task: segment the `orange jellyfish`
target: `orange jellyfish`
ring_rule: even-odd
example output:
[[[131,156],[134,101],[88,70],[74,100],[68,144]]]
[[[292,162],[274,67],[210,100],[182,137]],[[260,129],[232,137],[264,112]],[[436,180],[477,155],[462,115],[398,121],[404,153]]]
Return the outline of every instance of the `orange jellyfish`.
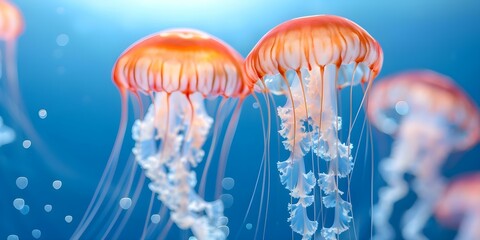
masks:
[[[3,45],[0,51],[0,78],[2,81],[0,91],[0,101],[12,116],[13,117],[18,119],[18,116],[24,116],[17,108],[20,102],[20,99],[18,87],[17,70],[16,63],[16,40],[23,31],[24,27],[23,19],[21,14],[17,7],[11,4],[8,0],[0,0],[0,41],[2,41]]]
[[[450,227],[458,228],[458,233],[455,239],[460,240],[469,240],[480,239],[480,173],[470,173],[457,178],[448,184],[445,191],[436,206],[435,213],[436,218],[443,224]]]
[[[233,103],[237,103],[227,127],[220,152],[220,160],[217,180],[222,178],[226,160],[239,115],[241,103],[250,91],[243,70],[243,59],[239,53],[222,41],[204,32],[188,29],[174,29],[160,32],[142,39],[130,46],[117,60],[113,69],[113,79],[122,96],[122,115],[119,133],[108,165],[117,160],[127,121],[127,105],[128,91],[139,98],[143,95],[150,98],[152,102],[145,115],[135,121],[132,131],[133,138],[136,142],[133,151],[136,161],[143,169],[150,181],[149,188],[170,212],[170,218],[180,229],[190,229],[197,239],[226,239],[227,235],[222,201],[218,199],[209,203],[203,198],[204,192],[197,193],[195,189],[197,182],[195,167],[207,156],[207,161],[204,170],[205,175],[221,135],[223,122],[228,120],[227,115],[232,112]],[[95,198],[74,234],[74,239],[79,238],[94,217],[105,196],[103,189],[110,184],[105,181],[97,190]],[[205,103],[211,101],[217,104],[215,119],[210,116]],[[207,155],[203,148],[213,124],[213,139]],[[106,237],[113,223],[102,236]],[[199,189],[206,188],[203,180]],[[111,174],[107,166],[106,176]]]
[[[423,70],[407,72],[385,78],[373,87],[368,100],[368,116],[371,123],[381,131],[394,137],[394,141],[390,156],[380,162],[379,170],[387,186],[379,190],[379,199],[373,215],[377,239],[392,239],[394,235],[393,230],[389,223],[394,203],[404,197],[408,191],[408,186],[404,179],[404,174],[409,173],[415,176],[413,183],[413,190],[417,195],[417,200],[413,207],[404,214],[402,221],[402,234],[405,239],[425,239],[421,231],[432,213],[434,204],[440,197],[444,189],[445,181],[441,175],[440,168],[447,158],[450,152],[468,149],[477,143],[480,138],[480,114],[478,109],[469,97],[447,77],[432,71]]]
[[[343,124],[338,113],[337,90],[360,84],[367,84],[367,88],[380,71],[383,61],[383,52],[378,42],[359,26],[350,20],[336,16],[320,15],[299,18],[287,21],[270,30],[256,45],[246,59],[246,72],[256,85],[256,89],[270,94],[285,95],[287,100],[284,106],[276,109],[281,122],[279,134],[284,138],[283,144],[286,150],[290,151],[290,156],[287,160],[278,162],[277,165],[282,183],[290,192],[293,202],[288,205],[290,216],[288,220],[293,231],[301,235],[303,239],[309,239],[315,234],[318,224],[316,220],[310,220],[307,209],[315,202],[315,195],[312,191],[317,183],[316,175],[318,178],[318,184],[323,194],[322,203],[327,208],[334,208],[335,213],[332,227],[323,227],[321,234],[326,239],[336,239],[343,232],[349,229],[351,218],[351,203],[342,196],[343,192],[339,188],[340,179],[348,177],[353,167],[349,130],[347,143],[341,141],[338,132]],[[319,162],[312,163],[312,170],[307,170],[303,157],[310,152],[328,162],[329,169],[322,173],[315,171],[320,169]]]
[[[49,159],[50,167],[57,168],[62,165],[43,142],[30,121],[21,97],[19,86],[16,58],[16,46],[18,37],[24,32],[24,21],[20,10],[13,4],[6,0],[0,0],[0,41],[2,45],[0,48],[0,103],[4,107],[8,114],[8,118],[13,120],[15,125],[18,125],[24,133],[31,141],[33,146],[45,159]],[[63,170],[67,168],[62,168]]]

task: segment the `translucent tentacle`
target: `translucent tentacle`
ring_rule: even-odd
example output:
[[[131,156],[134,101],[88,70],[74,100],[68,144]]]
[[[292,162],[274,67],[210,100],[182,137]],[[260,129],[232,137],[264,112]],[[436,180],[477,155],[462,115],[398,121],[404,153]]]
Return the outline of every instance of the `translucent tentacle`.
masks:
[[[281,120],[281,126],[280,135],[285,139],[283,142],[285,148],[291,152],[290,158],[285,161],[276,163],[280,174],[280,178],[283,185],[290,191],[290,195],[299,201],[288,205],[290,216],[288,220],[293,231],[302,235],[302,239],[310,239],[317,230],[318,223],[309,219],[307,212],[307,208],[314,202],[314,197],[312,194],[312,190],[316,184],[316,180],[312,171],[306,172],[305,169],[303,157],[310,149],[310,139],[307,126],[306,128],[307,120],[306,107],[303,100],[303,92],[297,75],[291,76],[287,76],[288,80],[293,80],[290,88],[291,98],[284,107],[278,107],[277,112]]]
[[[191,106],[186,95],[174,93],[170,97],[170,101],[166,101],[167,95],[159,92],[156,96],[156,109],[151,105],[143,121],[137,120],[133,128],[133,137],[136,142],[134,152],[137,161],[145,171],[146,176],[151,180],[149,188],[158,195],[159,200],[170,209],[171,218],[181,229],[191,229],[194,235],[199,239],[225,239],[227,234],[222,231],[223,203],[219,200],[208,202],[204,201],[194,190],[197,182],[195,172],[190,169],[195,167],[202,161],[204,154],[202,147],[213,122],[212,118],[207,115],[202,98],[190,94]],[[165,123],[166,118],[169,118],[168,130]],[[192,117],[190,112],[194,113],[193,121],[190,121]],[[170,102],[170,106],[166,107],[165,102]],[[192,106],[195,111],[190,111]],[[158,147],[159,142],[162,146]]]
[[[319,173],[319,177],[318,184],[324,196],[322,202],[326,208],[334,208],[335,212],[333,225],[322,229],[322,236],[326,239],[337,239],[337,236],[348,229],[352,218],[351,213],[351,204],[342,198],[343,192],[339,190],[338,185],[339,178],[346,178],[351,172],[353,168],[353,159],[351,155],[352,145],[347,145],[341,142],[338,137],[338,132],[342,126],[342,120],[337,113],[337,101],[336,97],[337,85],[336,81],[340,70],[333,65],[322,68],[315,68],[308,72],[307,91],[309,103],[316,112],[312,113],[312,119],[310,119],[309,124],[312,131],[312,149],[315,154],[329,163],[329,168],[327,172]],[[349,69],[343,71],[349,72]]]

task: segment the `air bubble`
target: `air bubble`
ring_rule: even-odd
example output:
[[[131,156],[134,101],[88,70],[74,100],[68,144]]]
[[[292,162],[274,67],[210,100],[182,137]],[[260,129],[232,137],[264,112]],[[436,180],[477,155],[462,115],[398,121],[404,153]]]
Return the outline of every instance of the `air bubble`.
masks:
[[[28,214],[30,209],[29,205],[24,205],[24,206],[21,210],[20,208],[20,213],[24,214],[22,215],[27,215]]]
[[[235,184],[235,180],[233,178],[227,177],[222,180],[222,186],[225,190],[229,190],[233,189],[233,188]]]
[[[232,195],[230,194],[223,194],[220,196],[220,200],[221,199],[223,203],[225,208],[230,208],[233,204],[234,199]]]
[[[62,47],[67,45],[69,41],[69,36],[66,34],[59,34],[56,39],[56,41],[57,45]]]
[[[19,237],[16,235],[9,235],[8,237],[7,235],[7,240],[19,240]]]
[[[45,109],[41,109],[38,111],[38,115],[40,119],[45,119],[47,116],[47,111]]]
[[[37,229],[33,229],[35,230],[32,230],[32,235],[35,239],[39,239],[41,236],[41,231]]]
[[[22,144],[22,146],[26,149],[30,148],[31,146],[31,141],[29,140],[24,140]]]
[[[126,197],[127,198],[124,198],[120,199],[119,204],[122,209],[126,210],[130,208],[132,204],[132,200],[131,199]]]
[[[16,180],[16,186],[20,189],[25,189],[28,185],[28,179],[25,177],[18,177]]]
[[[54,181],[53,181],[52,185],[55,190],[57,190],[61,188],[62,186],[62,182],[60,180],[56,180]]]
[[[71,215],[67,215],[66,217],[65,215],[65,222],[70,223],[72,222],[73,218]]]
[[[14,198],[13,205],[17,210],[21,210],[23,207],[24,209],[25,203],[24,199],[20,198],[16,198],[15,200]]]
[[[159,214],[153,214],[150,218],[151,222],[155,224],[158,224],[160,222],[161,218]]]
[[[44,207],[45,212],[47,212],[47,213],[52,211],[52,205],[48,204],[47,203]]]

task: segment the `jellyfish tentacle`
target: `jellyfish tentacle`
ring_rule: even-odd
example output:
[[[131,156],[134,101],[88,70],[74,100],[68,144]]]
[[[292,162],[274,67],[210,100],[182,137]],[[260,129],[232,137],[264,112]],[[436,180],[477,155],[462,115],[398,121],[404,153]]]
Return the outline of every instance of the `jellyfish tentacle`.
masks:
[[[323,237],[329,239],[336,239],[336,235],[340,234],[348,229],[348,225],[351,219],[351,204],[341,198],[342,193],[338,188],[338,178],[344,178],[349,175],[353,167],[352,163],[351,150],[352,146],[341,143],[338,137],[338,132],[341,127],[341,118],[337,115],[336,92],[336,84],[329,81],[324,81],[324,79],[336,79],[330,75],[337,75],[336,67],[334,65],[323,67],[315,67],[307,73],[304,80],[307,103],[310,107],[311,111],[310,117],[307,121],[308,127],[311,132],[312,136],[310,143],[313,153],[328,162],[330,167],[327,173],[319,173],[318,183],[320,188],[324,195],[323,200],[324,206],[328,208],[335,208],[335,217],[333,226],[329,228],[323,228],[322,233]]]
[[[303,157],[310,149],[310,144],[308,135],[308,127],[305,127],[307,121],[306,114],[306,106],[302,100],[303,90],[296,74],[292,79],[289,75],[287,80],[292,80],[292,84],[289,88],[291,98],[284,107],[278,107],[277,112],[281,121],[281,125],[280,135],[285,139],[283,142],[285,148],[291,152],[290,156],[287,160],[277,163],[277,167],[280,173],[280,179],[285,188],[289,190],[292,197],[298,199],[297,203],[292,203],[288,205],[290,216],[288,220],[291,224],[291,228],[296,232],[302,235],[302,239],[310,239],[317,230],[318,223],[309,219],[306,208],[313,204],[313,200],[312,190],[316,184],[316,180],[312,171],[306,172]]]
[[[143,121],[137,120],[134,125],[133,131],[133,137],[136,142],[134,152],[137,161],[142,167],[151,181],[149,188],[159,195],[159,199],[170,209],[172,221],[176,223],[181,229],[190,229],[198,239],[225,239],[226,235],[220,229],[222,223],[220,219],[223,215],[223,203],[219,200],[211,202],[206,202],[196,193],[194,189],[197,182],[195,172],[191,169],[197,166],[204,156],[203,145],[213,122],[212,118],[207,115],[202,98],[197,94],[189,95],[191,104],[182,105],[185,95],[179,93],[174,93],[167,97],[170,98],[169,114],[150,107]],[[162,101],[166,100],[165,94],[157,93],[155,106],[162,107]],[[160,119],[164,119],[163,114],[168,114],[169,120],[169,125],[167,130]],[[191,114],[190,107],[194,108],[195,119],[189,124],[193,116],[187,116]],[[157,151],[156,139],[161,141],[161,151]],[[157,135],[154,139],[155,132],[164,132],[165,134]],[[166,137],[170,141],[163,141]],[[153,111],[157,113],[154,117]]]
[[[0,146],[13,142],[13,141],[15,138],[15,132],[9,127],[4,124],[2,117],[0,117]]]

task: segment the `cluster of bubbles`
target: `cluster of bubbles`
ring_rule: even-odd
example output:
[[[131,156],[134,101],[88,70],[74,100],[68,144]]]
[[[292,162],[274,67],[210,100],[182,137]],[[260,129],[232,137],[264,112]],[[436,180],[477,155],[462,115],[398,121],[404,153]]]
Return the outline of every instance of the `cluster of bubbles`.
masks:
[[[26,199],[18,197],[14,199],[12,203],[14,208],[20,212],[21,214],[25,215],[29,214],[30,210],[30,206],[26,203]],[[18,189],[23,190],[27,189],[29,182],[28,177],[21,176],[16,179],[15,183]],[[63,184],[61,180],[54,180],[52,183],[52,188],[56,190],[60,190]],[[34,239],[39,239],[42,235],[42,231],[39,229],[33,229],[31,234]],[[53,206],[50,204],[45,204],[43,208],[44,212],[49,213],[53,210]],[[7,235],[7,240],[19,240],[19,236],[14,234]],[[65,215],[64,220],[66,223],[70,223],[73,221],[73,217],[70,215]]]

